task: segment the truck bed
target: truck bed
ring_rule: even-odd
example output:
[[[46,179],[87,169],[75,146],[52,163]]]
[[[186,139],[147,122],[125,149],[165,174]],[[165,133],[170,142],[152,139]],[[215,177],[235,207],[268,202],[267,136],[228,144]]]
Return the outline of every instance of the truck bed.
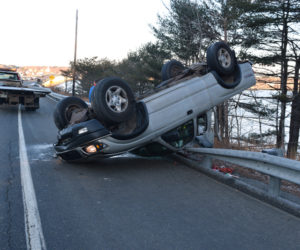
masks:
[[[52,92],[48,89],[37,87],[30,87],[24,86],[20,87],[14,86],[2,86],[4,85],[0,86],[0,105],[5,105],[3,104],[12,105],[16,105],[20,104],[24,105],[26,110],[30,110],[33,111],[39,108],[39,97],[43,97]]]
[[[31,87],[31,88],[26,87],[22,87],[4,86],[0,86],[0,91],[9,91],[11,93],[22,93],[26,94],[35,93],[41,96],[46,96],[44,95],[48,94],[52,92],[48,89],[44,88],[40,88],[36,87],[36,88]]]

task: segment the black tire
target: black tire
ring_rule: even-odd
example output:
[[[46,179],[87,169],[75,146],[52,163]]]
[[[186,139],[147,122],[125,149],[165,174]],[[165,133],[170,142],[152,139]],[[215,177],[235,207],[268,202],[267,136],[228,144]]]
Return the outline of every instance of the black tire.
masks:
[[[165,81],[178,75],[182,73],[182,72],[185,68],[182,63],[174,59],[169,61],[163,65],[161,73],[162,79],[162,81]]]
[[[25,110],[28,111],[34,111],[38,109],[39,108],[33,107],[25,107]]]
[[[92,107],[95,113],[98,120],[108,125],[116,124],[130,119],[134,112],[135,108],[135,102],[133,93],[130,87],[126,82],[119,78],[115,77],[108,77],[98,82],[94,89],[94,94],[92,103]]]
[[[35,108],[39,108],[39,99],[40,101],[39,97],[36,97],[34,100],[34,102]]]
[[[25,110],[28,111],[34,111],[38,109],[39,109],[39,97],[38,97],[34,99],[34,107],[25,107]]]
[[[76,109],[87,109],[88,105],[81,99],[77,97],[67,97],[58,102],[56,106],[53,114],[54,122],[56,126],[59,130],[61,130],[68,126],[70,122],[72,116],[72,112]]]
[[[234,71],[236,68],[237,64],[235,55],[234,51],[232,51],[226,43],[222,42],[217,42],[213,44],[207,49],[207,64],[210,69],[215,71],[222,76],[227,75],[231,75]]]
[[[54,121],[55,124],[58,129],[61,130],[65,127],[61,120],[60,115],[57,109],[55,108],[53,113],[53,117]]]

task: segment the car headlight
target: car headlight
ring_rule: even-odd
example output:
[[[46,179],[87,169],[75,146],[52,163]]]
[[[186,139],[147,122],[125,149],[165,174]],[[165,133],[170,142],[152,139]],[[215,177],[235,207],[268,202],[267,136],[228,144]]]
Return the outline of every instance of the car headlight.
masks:
[[[93,154],[99,152],[103,149],[107,147],[107,145],[99,141],[95,142],[94,143],[87,146],[83,148],[84,151],[89,154]]]
[[[93,154],[91,153],[96,153],[97,151],[97,149],[95,145],[90,145],[86,147],[85,146],[85,151],[88,153]]]

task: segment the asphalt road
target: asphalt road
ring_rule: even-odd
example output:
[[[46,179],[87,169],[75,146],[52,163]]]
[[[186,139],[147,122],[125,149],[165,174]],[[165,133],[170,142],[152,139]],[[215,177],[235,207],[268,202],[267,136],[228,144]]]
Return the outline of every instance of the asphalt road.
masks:
[[[68,164],[54,157],[52,145],[55,141],[57,130],[52,120],[52,114],[55,102],[44,97],[41,101],[41,108],[35,112],[22,111],[21,115],[27,153],[44,237],[47,249],[208,249],[300,249],[300,219],[295,217],[222,184],[192,169],[168,159],[156,158],[137,158],[129,155],[86,163]],[[0,235],[0,249],[26,249],[26,239],[20,165],[18,122],[18,107],[0,107]]]

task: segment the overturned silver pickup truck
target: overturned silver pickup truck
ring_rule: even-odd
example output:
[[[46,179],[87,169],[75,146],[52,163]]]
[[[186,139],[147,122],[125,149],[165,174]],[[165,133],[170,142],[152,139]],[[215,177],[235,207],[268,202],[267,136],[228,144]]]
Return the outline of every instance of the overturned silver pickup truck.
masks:
[[[23,85],[23,81],[20,76],[15,70],[9,69],[0,68],[0,105],[6,104],[11,105],[16,105],[20,104],[24,105],[25,109],[30,111],[34,111],[39,108],[39,98],[44,97],[52,91],[43,88],[35,87],[28,87]]]
[[[93,91],[91,104],[91,108],[81,99],[74,97],[68,97],[61,100],[57,105],[54,112],[54,121],[58,129],[58,140],[54,147],[58,156],[68,161],[97,157],[108,157],[129,151],[135,154],[147,156],[163,154],[178,151],[194,141],[203,131],[209,127],[207,112],[214,107],[255,84],[255,79],[251,64],[247,62],[238,62],[233,51],[224,42],[218,42],[211,45],[207,51],[207,62],[195,64],[190,67],[185,67],[178,61],[172,60],[163,65],[162,72],[162,82],[150,93],[140,99],[135,98],[128,84],[121,79],[116,77],[106,78],[98,82]]]

